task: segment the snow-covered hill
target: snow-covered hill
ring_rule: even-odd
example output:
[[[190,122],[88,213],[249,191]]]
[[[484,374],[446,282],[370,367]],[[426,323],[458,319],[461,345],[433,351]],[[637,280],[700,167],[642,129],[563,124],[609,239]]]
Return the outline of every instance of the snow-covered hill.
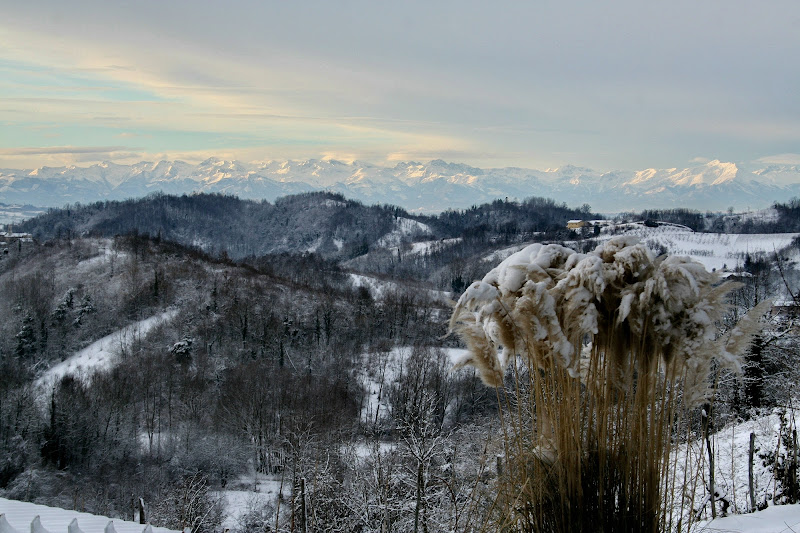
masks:
[[[616,235],[631,235],[646,243],[650,248],[657,252],[664,251],[673,255],[687,256],[703,264],[708,270],[731,271],[743,266],[747,255],[769,254],[782,251],[800,236],[800,233],[742,234],[730,234],[695,232],[684,226],[673,224],[662,224],[657,227],[649,227],[642,223],[630,223],[609,226],[594,240],[599,243]],[[484,261],[494,264],[503,260],[528,245],[524,243],[505,248],[499,249],[483,257]],[[798,260],[796,254],[789,257],[793,262]]]
[[[398,217],[395,221],[395,228],[390,232],[384,235],[377,243],[379,246],[388,247],[397,246],[401,243],[410,238],[412,239],[421,236],[430,235],[434,233],[429,226],[416,220],[402,217]]]
[[[800,234],[796,233],[752,234],[726,234],[694,232],[688,228],[667,224],[652,228],[640,223],[636,223],[617,228],[627,234],[635,236],[656,250],[662,249],[673,255],[687,256],[705,265],[708,270],[733,270],[744,265],[746,255],[769,254],[782,250],[791,244]],[[611,233],[603,233],[600,240],[610,238]]]
[[[432,212],[452,208],[463,208],[500,198],[550,197],[572,205],[590,204],[595,211],[610,212],[656,208],[689,207],[702,210],[723,210],[731,206],[739,209],[764,207],[800,194],[800,166],[723,162],[716,160],[688,168],[653,169],[601,172],[569,165],[558,169],[538,170],[515,168],[480,169],[467,165],[434,160],[427,163],[403,162],[389,168],[362,162],[346,163],[334,160],[274,161],[247,163],[211,158],[195,165],[180,161],[143,162],[131,165],[105,163],[84,167],[44,167],[32,170],[0,170],[0,202],[59,207],[69,203],[137,197],[156,191],[174,194],[197,192],[214,192],[232,194],[245,198],[272,200],[279,196],[313,190],[329,190],[370,203],[388,203],[414,210]]]

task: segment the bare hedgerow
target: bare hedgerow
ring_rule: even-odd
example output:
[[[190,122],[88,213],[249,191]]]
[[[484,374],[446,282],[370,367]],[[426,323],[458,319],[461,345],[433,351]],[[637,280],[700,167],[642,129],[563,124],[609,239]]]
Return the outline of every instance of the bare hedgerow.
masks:
[[[616,237],[584,255],[562,246],[534,244],[508,258],[463,293],[453,314],[450,327],[469,345],[469,353],[458,365],[474,365],[487,385],[503,386],[506,367],[513,361],[513,387],[504,390],[500,415],[504,424],[505,461],[486,529],[514,531],[658,531],[673,529],[681,518],[672,514],[673,502],[666,501],[676,480],[668,462],[673,440],[672,429],[684,409],[707,400],[713,387],[708,378],[712,367],[740,371],[739,355],[747,346],[769,302],[757,307],[722,337],[716,327],[727,307],[725,299],[734,284],[722,283],[699,263],[683,257],[656,256],[644,245],[629,237]]]
[[[209,533],[219,530],[224,514],[224,506],[221,497],[210,491],[207,477],[202,472],[197,472],[184,476],[182,480],[167,490],[152,509],[151,519],[155,523],[172,529],[184,531],[188,528],[192,533]]]

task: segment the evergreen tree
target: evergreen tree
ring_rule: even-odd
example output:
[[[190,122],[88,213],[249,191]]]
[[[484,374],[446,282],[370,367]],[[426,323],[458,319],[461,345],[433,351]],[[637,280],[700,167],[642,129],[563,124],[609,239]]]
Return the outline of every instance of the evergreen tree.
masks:
[[[27,357],[36,352],[36,337],[34,327],[34,319],[30,313],[26,313],[23,319],[21,330],[16,334],[16,345],[15,354],[22,358]]]

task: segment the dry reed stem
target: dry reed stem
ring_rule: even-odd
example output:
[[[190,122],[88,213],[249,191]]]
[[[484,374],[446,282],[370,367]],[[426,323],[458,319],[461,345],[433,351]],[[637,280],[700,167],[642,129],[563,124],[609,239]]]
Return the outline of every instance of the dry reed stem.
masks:
[[[701,265],[684,258],[656,257],[643,245],[628,238],[615,238],[586,255],[555,245],[533,245],[507,259],[463,294],[451,318],[451,329],[462,335],[471,353],[461,364],[473,364],[488,385],[501,386],[506,365],[520,356],[526,365],[524,374],[515,362],[511,387],[498,396],[506,453],[504,474],[499,477],[488,528],[500,531],[660,531],[673,528],[673,496],[677,466],[670,469],[668,461],[675,437],[673,429],[688,407],[709,398],[708,374],[713,364],[739,370],[738,352],[745,348],[757,327],[758,309],[722,338],[717,340],[717,324],[726,308],[725,297],[732,285],[719,285],[717,278]]]

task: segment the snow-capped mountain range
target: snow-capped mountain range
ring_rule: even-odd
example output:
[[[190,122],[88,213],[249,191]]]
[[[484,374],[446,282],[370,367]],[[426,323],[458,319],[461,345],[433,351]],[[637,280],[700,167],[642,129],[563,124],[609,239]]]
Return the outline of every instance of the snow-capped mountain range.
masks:
[[[712,161],[689,168],[600,172],[585,168],[569,166],[544,171],[511,167],[486,169],[436,160],[427,163],[403,162],[387,167],[360,162],[346,163],[334,160],[276,161],[249,163],[211,158],[196,165],[180,161],[143,162],[131,165],[104,163],[86,167],[44,167],[33,170],[0,170],[0,203],[60,207],[69,203],[132,198],[159,191],[169,194],[212,192],[231,194],[244,198],[273,200],[283,195],[316,190],[330,190],[367,203],[388,203],[423,212],[435,212],[450,208],[462,208],[500,198],[548,197],[572,206],[589,204],[594,211],[605,212],[678,207],[718,211],[732,206],[736,209],[759,208],[800,195],[800,165],[774,165]]]

